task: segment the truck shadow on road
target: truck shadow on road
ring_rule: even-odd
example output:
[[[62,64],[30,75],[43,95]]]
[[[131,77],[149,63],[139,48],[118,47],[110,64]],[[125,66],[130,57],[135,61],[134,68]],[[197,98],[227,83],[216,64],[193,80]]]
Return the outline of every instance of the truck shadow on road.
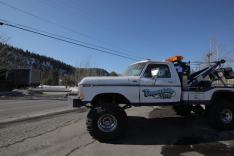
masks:
[[[218,141],[234,140],[234,131],[229,131],[219,132],[209,127],[202,117],[192,117],[188,118],[178,117],[174,117],[152,118],[150,119],[142,117],[130,116],[129,119],[129,125],[126,137],[113,144],[136,145],[163,145],[161,150],[161,154],[165,156],[178,156],[184,153],[189,152],[197,152],[203,154],[207,156],[226,155],[234,155],[234,150],[233,145],[230,147]]]
[[[203,119],[198,117],[182,118],[184,117],[171,117],[157,118],[149,119],[142,117],[129,116],[129,124],[127,133],[124,139],[118,141],[120,144],[139,145],[187,145],[203,143],[210,142],[228,140],[234,140],[234,131],[229,131],[219,132],[209,127]]]
[[[125,137],[117,142],[117,144],[142,145],[187,145],[205,143],[228,140],[234,140],[234,131],[227,131],[219,132],[211,128],[205,119],[205,117],[195,116],[188,117],[184,118],[176,115],[174,111],[169,108],[165,108],[167,109],[161,110],[155,109],[149,113],[148,118],[136,116],[129,116],[129,123],[128,130]]]
[[[148,117],[129,116],[129,124],[126,136],[122,139],[111,143],[113,144],[128,145],[162,145],[161,151],[161,155],[168,156],[193,155],[195,151],[196,152],[207,156],[234,155],[234,145],[223,142],[222,141],[234,140],[234,131],[224,131],[220,132],[215,130],[210,127],[204,117],[196,116],[192,116],[188,118],[177,116],[173,110],[169,108],[162,109],[155,109],[148,114]]]

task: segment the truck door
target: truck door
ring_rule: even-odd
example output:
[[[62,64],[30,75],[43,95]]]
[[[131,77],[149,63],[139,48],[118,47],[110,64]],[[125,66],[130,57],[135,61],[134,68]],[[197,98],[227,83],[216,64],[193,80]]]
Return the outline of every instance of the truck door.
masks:
[[[148,105],[166,104],[167,103],[178,102],[180,101],[181,91],[178,75],[175,75],[176,72],[175,69],[172,71],[167,64],[149,64],[144,73],[141,79],[140,86],[140,103]]]

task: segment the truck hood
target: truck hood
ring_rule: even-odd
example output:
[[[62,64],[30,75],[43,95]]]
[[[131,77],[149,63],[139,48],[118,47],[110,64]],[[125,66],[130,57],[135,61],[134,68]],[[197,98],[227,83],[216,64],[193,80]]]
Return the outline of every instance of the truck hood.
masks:
[[[113,77],[107,76],[109,77],[87,77],[83,79],[82,80],[80,83],[82,85],[86,84],[95,85],[132,85],[130,84],[134,85],[139,84],[139,81],[140,77],[138,76],[121,76]]]

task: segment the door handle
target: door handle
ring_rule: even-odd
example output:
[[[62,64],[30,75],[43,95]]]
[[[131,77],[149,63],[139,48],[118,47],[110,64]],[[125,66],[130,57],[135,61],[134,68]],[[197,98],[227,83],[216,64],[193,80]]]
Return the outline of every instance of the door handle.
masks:
[[[168,81],[168,83],[173,83],[173,81]]]
[[[133,80],[132,82],[137,83],[138,81],[137,80]]]

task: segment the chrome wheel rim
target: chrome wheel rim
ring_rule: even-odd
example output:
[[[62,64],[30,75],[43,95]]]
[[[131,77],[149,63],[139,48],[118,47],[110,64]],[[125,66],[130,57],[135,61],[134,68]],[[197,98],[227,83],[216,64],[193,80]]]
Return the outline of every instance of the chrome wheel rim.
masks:
[[[231,123],[233,119],[233,115],[231,110],[229,109],[224,109],[221,113],[221,119],[223,123],[227,124]]]
[[[102,115],[98,120],[98,128],[103,132],[112,132],[116,129],[117,125],[117,121],[116,117],[112,116],[114,115],[108,114],[104,114],[106,115]]]

